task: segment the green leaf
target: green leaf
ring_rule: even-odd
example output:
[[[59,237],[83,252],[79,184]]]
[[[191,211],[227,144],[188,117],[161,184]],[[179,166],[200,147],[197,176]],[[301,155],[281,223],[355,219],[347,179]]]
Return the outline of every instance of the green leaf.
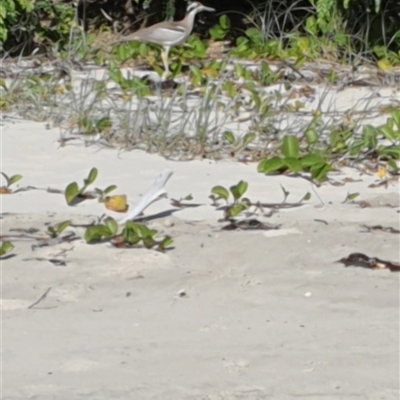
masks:
[[[297,173],[301,171],[302,167],[301,161],[298,159],[294,157],[286,157],[284,160],[285,165],[293,172]]]
[[[350,147],[349,150],[349,155],[351,156],[355,156],[360,154],[365,146],[363,141],[362,140],[358,140],[354,142],[353,142]]]
[[[249,44],[249,39],[243,36],[241,36],[236,39],[236,47],[247,47],[248,42]]]
[[[130,231],[126,233],[124,237],[124,241],[130,245],[135,245],[139,243],[142,240],[139,235],[138,235],[134,232]]]
[[[138,233],[135,229],[133,229],[135,228],[128,223],[132,221],[128,221],[125,226],[122,232],[123,241],[131,245],[134,245],[140,242],[141,239]]]
[[[8,180],[8,186],[10,186],[15,183],[22,179],[22,175],[15,175],[11,176]]]
[[[205,44],[196,36],[190,36],[187,41],[187,45],[190,49],[192,51],[185,51],[182,55],[186,58],[202,58],[205,56],[206,50]]]
[[[115,47],[114,53],[115,59],[121,62],[122,62],[128,59],[129,58],[127,46],[123,45],[125,44],[121,44]],[[120,79],[118,72],[114,70],[110,70],[109,73],[110,78],[116,82],[119,83]]]
[[[309,146],[313,145],[318,142],[318,138],[319,138],[317,131],[313,128],[309,128],[305,133],[306,139]]]
[[[318,32],[318,25],[315,17],[313,16],[309,17],[308,17],[306,21],[306,25],[305,28],[308,33],[312,35],[316,35]]]
[[[158,249],[162,251],[166,249],[166,248],[171,246],[173,242],[173,240],[170,236],[166,236],[163,240],[158,243]]]
[[[377,129],[371,125],[367,125],[363,128],[362,141],[364,145],[364,146],[373,149],[377,147]]]
[[[157,234],[157,230],[151,229],[149,229],[146,225],[142,224],[137,224],[137,227],[140,233],[140,235],[143,241],[144,240],[150,238],[152,238]]]
[[[339,32],[335,34],[334,39],[335,43],[341,46],[345,46],[349,41],[349,37],[346,33],[342,32]]]
[[[399,169],[398,168],[396,162],[393,160],[391,159],[387,161],[388,165],[392,171],[392,172],[397,173]]]
[[[222,89],[227,92],[230,97],[230,98],[234,98],[237,93],[237,90],[234,84],[230,81],[226,81],[222,86]]]
[[[269,85],[274,82],[278,79],[278,74],[275,74],[271,72],[270,67],[268,63],[264,61],[262,61],[261,64],[261,77],[262,81],[265,85]]]
[[[148,228],[146,225],[142,224],[135,223],[131,221],[127,221],[124,230],[126,230],[129,232],[133,232],[135,237],[136,235],[140,240],[148,238],[151,238],[157,234],[157,230],[153,230]],[[133,240],[136,241],[136,239]]]
[[[326,179],[327,174],[331,169],[331,167],[327,164],[324,162],[325,163],[321,163],[313,165],[310,169],[311,174],[314,180],[315,179],[317,181],[322,181]]]
[[[257,168],[258,172],[267,174],[274,173],[281,170],[285,168],[285,163],[283,159],[277,156],[274,157],[270,159],[263,160],[258,164]]]
[[[389,147],[380,147],[378,150],[379,155],[384,157],[396,159],[394,160],[400,160],[400,146],[391,146]]]
[[[384,125],[379,128],[379,130],[384,137],[389,140],[394,141],[396,140],[396,135],[392,128],[388,125]]]
[[[236,203],[238,204],[235,204],[231,207],[229,208],[228,213],[229,217],[231,217],[233,218],[239,215],[245,210],[245,206],[241,203]]]
[[[360,193],[348,193],[344,201],[344,203],[351,201],[352,201],[359,196]]]
[[[1,4],[0,7],[0,21],[3,23],[1,20],[4,20],[6,16],[7,12],[5,6],[6,5]]]
[[[101,225],[96,225],[88,227],[85,232],[84,238],[87,243],[92,243],[97,242],[104,238],[107,238],[112,236],[112,234],[107,226],[100,224]]]
[[[245,147],[246,147],[252,142],[256,139],[256,134],[254,133],[248,133],[243,137],[242,142],[242,146]]]
[[[98,173],[98,172],[97,168],[92,168],[90,172],[89,173],[88,177],[85,181],[85,186],[89,186],[91,184],[96,180]]]
[[[400,111],[396,111],[398,110],[391,112],[391,117],[394,121],[399,131],[400,129]]]
[[[145,43],[141,43],[139,46],[139,54],[141,57],[145,57],[147,55],[148,51],[148,47]]]
[[[57,235],[57,233],[55,229],[51,226],[50,225],[47,229],[47,230],[51,237],[55,238]]]
[[[66,221],[61,222],[55,226],[56,232],[59,234],[63,232],[66,228],[70,226],[71,222],[70,220],[66,220]]]
[[[264,39],[263,34],[261,30],[257,28],[248,28],[245,33],[248,38],[252,41],[254,45],[262,45],[264,41]]]
[[[236,62],[234,67],[235,71],[235,75],[236,73],[237,77],[242,78],[245,74],[246,70],[245,69],[241,64],[237,63]]]
[[[271,74],[271,72],[270,67],[268,63],[264,61],[262,61],[261,64],[261,73],[263,77],[265,77]]]
[[[118,187],[115,185],[111,185],[109,186],[105,189],[103,193],[105,194],[103,195],[106,195],[115,190]]]
[[[227,189],[222,186],[216,186],[211,189],[211,193],[215,195],[219,198],[224,199],[222,200],[228,201],[229,195],[229,193]]]
[[[299,69],[304,66],[304,65],[307,60],[307,58],[303,55],[297,55],[297,57],[294,66],[295,68]]]
[[[330,133],[329,137],[330,141],[330,145],[333,151],[337,152],[346,149],[347,147],[346,140],[350,137],[349,132],[351,135],[350,131],[346,132],[340,131],[335,131]]]
[[[139,228],[137,224],[132,221],[127,221],[123,230],[124,233],[125,229],[127,232],[132,232],[134,233],[140,238],[141,233]]]
[[[219,20],[219,23],[222,28],[222,29],[227,30],[231,27],[229,26],[231,26],[229,17],[226,15],[222,15]]]
[[[299,154],[299,142],[297,138],[297,137],[290,135],[286,135],[283,139],[282,149],[282,153],[283,153],[285,157],[292,157],[297,158]]]
[[[97,129],[98,132],[103,132],[103,131],[112,127],[112,122],[110,118],[108,117],[104,117],[96,121],[95,125]]]
[[[9,241],[5,241],[4,243],[3,241],[0,247],[0,256],[2,256],[11,251],[14,247],[14,245]]]
[[[155,246],[157,243],[154,239],[153,237],[149,236],[145,238],[142,238],[143,243],[145,247],[149,249]]]
[[[248,183],[242,180],[236,185],[234,185],[230,187],[230,190],[233,196],[235,201],[241,198],[246,192],[248,187]]]
[[[126,221],[124,229],[133,229],[133,231],[135,227],[137,225],[132,222],[134,221],[129,220],[127,221]]]
[[[260,95],[255,91],[254,90],[251,94],[251,99],[254,103],[254,106],[258,112],[259,112],[261,108],[262,102]]]
[[[307,192],[299,202],[300,203],[304,201],[309,201],[311,198],[311,193],[309,192]]]
[[[224,139],[230,144],[232,145],[234,144],[236,140],[235,141],[235,137],[231,131],[225,131],[223,134]]]
[[[314,153],[310,153],[300,158],[301,164],[303,168],[309,168],[316,164],[317,164],[325,163],[325,160],[319,155]]]
[[[186,196],[183,198],[183,200],[188,201],[189,201],[193,200],[193,196],[190,194]]]
[[[209,31],[211,38],[215,40],[220,40],[225,38],[227,31],[222,28],[221,26],[217,25],[215,25],[209,29]]]
[[[197,86],[201,83],[202,79],[202,74],[200,70],[200,69],[193,65],[191,65],[190,68],[190,70],[192,74],[192,84],[193,86]]]
[[[118,226],[117,222],[113,219],[111,218],[109,218],[104,221],[105,226],[110,230],[111,235],[116,235],[116,234],[118,231]]]
[[[80,191],[77,183],[76,182],[72,182],[66,187],[64,195],[65,195],[65,198],[68,205],[71,205],[73,201],[80,193]]]

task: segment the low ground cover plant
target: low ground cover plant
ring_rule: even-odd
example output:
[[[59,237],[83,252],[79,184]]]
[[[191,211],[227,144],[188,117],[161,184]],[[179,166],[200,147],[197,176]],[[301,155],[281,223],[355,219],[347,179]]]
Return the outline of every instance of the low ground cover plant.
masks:
[[[267,174],[276,173],[282,173],[289,171],[295,174],[299,174],[305,172],[309,172],[312,178],[317,181],[321,181],[326,179],[327,175],[331,168],[323,156],[322,156],[316,152],[307,153],[302,156],[300,152],[299,140],[294,136],[288,136],[283,137],[281,152],[282,150],[282,156],[276,156],[263,160],[259,163],[257,168],[259,172]]]
[[[89,173],[87,178],[84,179],[84,184],[80,188],[76,182],[68,184],[64,192],[65,199],[68,205],[72,206],[86,199],[92,199],[97,198],[99,202],[104,203],[107,209],[119,212],[126,212],[128,208],[126,195],[121,195],[107,196],[118,187],[115,185],[110,185],[103,189],[95,188],[93,192],[86,189],[95,182],[98,172],[97,168],[92,168]]]
[[[1,187],[0,188],[0,194],[10,194],[14,192],[14,190],[10,187],[15,184],[23,178],[22,175],[17,174],[13,175],[10,177],[3,172],[0,172],[0,173],[4,178],[6,182],[6,184]]]
[[[268,225],[256,219],[255,216],[258,214],[269,217],[278,209],[287,208],[298,207],[311,198],[311,193],[306,193],[297,203],[288,203],[287,199],[290,193],[281,186],[284,196],[282,203],[270,203],[259,201],[255,202],[251,201],[248,197],[244,197],[248,188],[248,183],[242,180],[235,185],[230,186],[228,189],[220,185],[214,186],[211,190],[211,194],[209,197],[216,208],[223,211],[223,218],[219,221],[229,221],[230,223],[222,228],[226,230],[245,229],[278,229],[279,226]],[[265,211],[266,208],[270,210],[267,214]],[[220,204],[221,200],[224,204]]]
[[[141,245],[148,249],[155,248],[160,251],[163,251],[172,245],[173,241],[169,235],[161,239],[156,239],[158,232],[157,230],[148,228],[145,224],[137,223],[128,220],[120,233],[118,224],[113,218],[107,218],[103,223],[90,226],[86,229],[84,238],[87,243],[92,244],[107,241],[111,242],[115,247],[126,248],[137,247]]]

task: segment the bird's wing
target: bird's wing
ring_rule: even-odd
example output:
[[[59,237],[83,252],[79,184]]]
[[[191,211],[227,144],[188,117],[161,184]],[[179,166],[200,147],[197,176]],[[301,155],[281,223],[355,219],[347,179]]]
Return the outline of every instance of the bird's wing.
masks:
[[[132,35],[132,39],[142,41],[151,42],[164,45],[173,44],[177,42],[182,39],[185,35],[185,31],[184,27],[174,24],[170,22],[165,22],[163,23],[157,24],[144,29],[140,30]]]

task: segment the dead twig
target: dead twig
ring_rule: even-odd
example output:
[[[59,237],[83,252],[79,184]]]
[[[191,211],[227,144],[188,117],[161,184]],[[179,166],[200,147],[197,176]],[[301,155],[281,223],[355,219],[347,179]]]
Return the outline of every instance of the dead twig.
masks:
[[[31,309],[42,301],[46,298],[51,289],[51,287],[49,287],[41,296],[41,297],[29,306],[26,308]]]

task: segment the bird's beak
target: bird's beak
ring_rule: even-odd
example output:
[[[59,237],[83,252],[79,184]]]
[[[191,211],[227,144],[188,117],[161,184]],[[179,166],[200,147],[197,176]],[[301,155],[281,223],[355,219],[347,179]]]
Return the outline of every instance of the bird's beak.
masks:
[[[204,6],[205,5],[202,5],[199,11],[207,11],[212,12],[217,11],[213,8]]]

